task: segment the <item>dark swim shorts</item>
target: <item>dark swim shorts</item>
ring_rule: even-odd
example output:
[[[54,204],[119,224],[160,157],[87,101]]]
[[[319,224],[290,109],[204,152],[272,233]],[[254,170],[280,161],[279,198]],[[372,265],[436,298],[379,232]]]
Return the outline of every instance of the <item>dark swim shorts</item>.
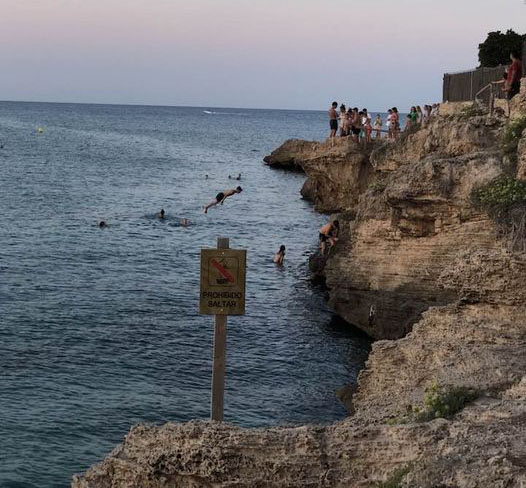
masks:
[[[508,98],[508,100],[510,100],[516,95],[520,92],[520,82],[517,81],[512,84],[507,96]]]
[[[331,119],[330,122],[330,129],[333,130],[337,130],[338,128],[338,121],[335,119]]]
[[[221,192],[216,195],[216,199],[219,203],[224,198],[224,194],[225,193]]]
[[[353,127],[352,128],[352,133],[355,135],[359,135],[361,132],[361,128]]]
[[[325,234],[319,233],[319,238],[320,242],[326,242],[328,238]]]

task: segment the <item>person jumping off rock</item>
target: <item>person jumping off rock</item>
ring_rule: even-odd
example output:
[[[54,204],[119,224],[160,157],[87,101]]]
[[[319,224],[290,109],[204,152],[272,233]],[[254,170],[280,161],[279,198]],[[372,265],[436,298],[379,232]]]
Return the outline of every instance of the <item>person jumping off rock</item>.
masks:
[[[207,213],[209,208],[218,204],[224,205],[223,204],[226,199],[227,198],[239,193],[241,193],[242,189],[239,185],[237,188],[233,189],[229,189],[224,191],[217,194],[215,200],[214,200],[207,205],[204,209],[204,213]]]

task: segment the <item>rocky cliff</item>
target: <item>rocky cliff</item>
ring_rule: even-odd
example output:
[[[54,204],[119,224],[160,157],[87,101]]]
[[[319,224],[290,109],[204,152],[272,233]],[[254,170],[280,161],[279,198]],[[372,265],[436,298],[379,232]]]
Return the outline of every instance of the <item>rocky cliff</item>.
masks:
[[[449,303],[458,297],[455,291],[436,286],[438,275],[464,250],[486,250],[498,246],[491,220],[470,205],[470,196],[473,188],[490,181],[505,170],[496,142],[500,121],[482,116],[468,117],[461,114],[436,120],[427,127],[403,137],[397,142],[364,149],[345,139],[339,139],[332,144],[289,141],[265,159],[270,166],[303,168],[308,177],[302,191],[304,197],[313,201],[319,211],[343,213],[339,222],[345,222],[343,235],[324,271],[332,306],[339,315],[378,339],[403,337],[423,311],[434,305]]]
[[[328,426],[311,426],[249,430],[208,422],[166,425],[161,427],[137,426],[104,461],[73,481],[74,488],[131,487],[353,487],[525,487],[526,481],[526,255],[511,245],[505,227],[502,199],[512,202],[516,211],[526,200],[515,177],[524,178],[526,163],[526,133],[511,134],[511,151],[501,143],[510,124],[469,109],[434,120],[429,126],[402,137],[399,141],[362,149],[343,139],[332,144],[290,141],[267,158],[268,165],[305,171],[308,178],[302,192],[320,211],[337,213],[344,229],[323,270],[332,304],[339,314],[377,338],[349,406],[353,414],[344,421]],[[514,182],[509,193],[491,185],[500,174]],[[514,115],[526,116],[526,93],[514,101]],[[498,215],[477,204],[479,193],[483,202],[498,202]]]

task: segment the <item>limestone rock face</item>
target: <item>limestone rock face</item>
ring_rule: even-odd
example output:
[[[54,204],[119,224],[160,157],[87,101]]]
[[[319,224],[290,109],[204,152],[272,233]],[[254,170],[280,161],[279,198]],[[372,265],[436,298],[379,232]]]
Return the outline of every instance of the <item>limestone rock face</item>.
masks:
[[[503,172],[504,167],[496,146],[499,120],[458,115],[437,119],[421,130],[402,136],[399,141],[363,149],[345,138],[334,143],[317,144],[310,153],[301,152],[294,157],[295,164],[303,169],[308,177],[303,193],[313,200],[318,210],[345,212],[349,217],[344,225],[345,232],[325,268],[326,283],[330,290],[330,303],[338,314],[376,339],[391,339],[404,336],[423,311],[432,306],[449,303],[457,297],[457,290],[437,288],[436,281],[442,270],[450,264],[462,249],[487,250],[497,245],[493,223],[471,207],[470,196],[473,188],[489,181]],[[284,151],[290,159],[290,143],[286,143]]]
[[[519,179],[526,180],[526,129],[523,133],[518,145],[517,164],[517,176]]]
[[[138,426],[133,429],[122,444],[108,458],[81,477],[74,477],[72,488],[112,488],[283,487],[373,487],[398,477],[400,487],[434,488],[441,486],[468,488],[479,486],[520,488],[526,481],[524,462],[526,450],[524,417],[526,413],[526,377],[508,389],[498,398],[482,398],[451,420],[438,419],[430,422],[395,425],[364,423],[351,419],[326,427],[311,426],[294,428],[242,429],[225,424],[191,422],[186,424],[167,424],[161,427]]]
[[[326,426],[305,426],[289,428],[243,429],[224,424],[201,422],[134,427],[121,445],[102,462],[73,480],[73,488],[299,487],[376,487],[383,481],[400,488],[475,487],[522,488],[526,483],[526,254],[510,252],[498,238],[493,222],[470,205],[472,189],[509,170],[497,147],[499,120],[461,115],[436,118],[428,127],[402,137],[398,142],[361,149],[344,139],[331,144],[289,141],[266,160],[269,165],[305,170],[307,180],[303,192],[322,211],[337,211],[342,231],[339,241],[326,260],[311,259],[313,271],[323,274],[330,289],[330,302],[339,314],[377,339],[356,388],[342,388],[340,394],[353,414],[344,421]],[[425,406],[426,388],[435,383],[477,390],[477,398],[447,418],[421,422],[412,412]],[[524,148],[524,139],[519,147],[519,162]]]
[[[270,155],[263,159],[272,168],[302,170],[309,176],[301,191],[304,198],[314,203],[317,211],[327,213],[340,211],[340,209],[351,208],[357,203],[359,196],[366,188],[370,166],[368,162],[368,156],[376,145],[372,144],[366,149],[360,148],[348,138],[338,138],[331,142],[322,143],[293,140],[287,141]]]

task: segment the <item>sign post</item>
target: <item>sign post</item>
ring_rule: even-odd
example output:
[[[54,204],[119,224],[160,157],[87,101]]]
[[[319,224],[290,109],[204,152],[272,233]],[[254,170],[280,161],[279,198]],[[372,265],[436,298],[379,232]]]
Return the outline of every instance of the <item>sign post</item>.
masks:
[[[244,315],[245,309],[246,250],[235,250],[229,249],[229,238],[217,238],[217,249],[201,249],[200,314],[215,315],[215,318],[211,404],[211,420],[223,421],[224,401],[224,392],[226,355],[227,315]]]

